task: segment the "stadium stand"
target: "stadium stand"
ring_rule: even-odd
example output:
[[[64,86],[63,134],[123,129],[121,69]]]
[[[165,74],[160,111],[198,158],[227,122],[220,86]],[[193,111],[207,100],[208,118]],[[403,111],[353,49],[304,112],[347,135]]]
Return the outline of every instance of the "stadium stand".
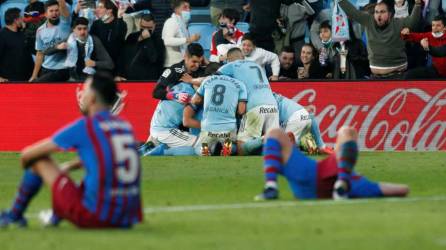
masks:
[[[191,23],[188,28],[190,33],[193,34],[197,33],[201,34],[201,37],[199,41],[198,39],[198,43],[203,47],[205,54],[204,54],[206,58],[210,58],[210,51],[212,34],[217,30],[215,26],[214,26],[210,23]]]
[[[249,23],[243,22],[238,22],[236,25],[237,29],[238,29],[244,33],[248,33],[249,31]]]

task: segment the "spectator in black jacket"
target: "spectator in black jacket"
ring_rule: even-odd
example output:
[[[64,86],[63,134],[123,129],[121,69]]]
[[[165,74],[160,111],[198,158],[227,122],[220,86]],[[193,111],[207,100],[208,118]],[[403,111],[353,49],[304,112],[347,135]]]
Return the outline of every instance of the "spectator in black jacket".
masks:
[[[120,54],[125,43],[125,38],[127,30],[126,24],[122,18],[127,8],[119,8],[110,0],[100,0],[97,6],[96,11],[96,15],[99,19],[93,22],[90,32],[90,34],[97,36],[105,47],[108,53],[112,59],[115,65],[114,75],[117,75],[117,69],[121,66],[117,64]],[[124,80],[124,79],[118,75],[116,80],[119,81]]]
[[[291,5],[296,2],[300,2],[303,0],[251,0],[250,3],[251,14],[250,27],[249,31],[252,35],[257,44],[257,46],[270,51],[274,53],[274,42],[272,36],[273,31],[277,28],[277,20],[280,14],[280,10],[281,4]]]
[[[24,29],[24,33],[28,49],[32,54],[36,54],[35,46],[36,34],[38,28],[46,21],[45,14],[44,3],[37,0],[30,0],[29,5],[25,7],[24,14],[24,21],[26,24]]]
[[[33,63],[30,51],[27,48],[25,41],[25,37],[23,33],[20,29],[23,28],[23,23],[19,8],[10,8],[5,13],[5,19],[6,27],[0,30],[0,82],[11,81],[21,81],[28,80],[31,75],[33,68]]]
[[[282,49],[282,50],[279,56],[280,64],[280,69],[279,80],[296,79],[297,79],[297,67],[295,63],[294,64],[295,59],[295,55],[293,47],[287,46]]]
[[[122,56],[123,63],[120,64],[124,66],[119,70],[125,70],[121,75],[130,80],[151,80],[158,79],[162,73],[165,57],[165,48],[163,40],[162,40],[159,32],[156,32],[156,25],[155,20],[152,14],[145,14],[141,17],[140,26],[140,31],[131,34],[127,37],[124,52]]]
[[[316,50],[313,45],[309,44],[304,44],[301,50],[300,58],[301,62],[301,63],[298,67],[298,78],[301,79],[321,79],[325,78],[325,75],[319,62],[318,57]]]

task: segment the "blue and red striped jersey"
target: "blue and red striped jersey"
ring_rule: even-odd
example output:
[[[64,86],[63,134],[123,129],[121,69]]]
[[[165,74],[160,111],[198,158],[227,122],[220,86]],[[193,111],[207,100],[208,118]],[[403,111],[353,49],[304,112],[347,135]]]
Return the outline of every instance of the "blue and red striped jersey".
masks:
[[[83,117],[63,128],[53,136],[53,142],[65,150],[76,149],[85,169],[85,175],[82,183],[84,192],[83,205],[91,212],[97,215],[100,220],[124,227],[142,221],[142,209],[140,191],[140,184],[141,166],[131,125],[127,122],[113,115],[108,111],[102,111],[91,117]]]

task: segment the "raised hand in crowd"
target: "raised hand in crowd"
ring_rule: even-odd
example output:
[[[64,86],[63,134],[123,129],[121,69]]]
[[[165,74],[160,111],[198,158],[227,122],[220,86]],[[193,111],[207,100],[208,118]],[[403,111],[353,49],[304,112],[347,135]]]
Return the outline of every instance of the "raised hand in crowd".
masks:
[[[420,41],[420,45],[422,46],[425,51],[429,51],[429,43],[428,38],[425,38]]]
[[[187,37],[187,43],[192,43],[198,41],[201,37],[201,35],[199,34],[195,34],[191,35],[188,39]]]
[[[407,28],[403,28],[401,31],[401,35],[405,36],[403,35],[409,35],[410,33],[410,29],[406,27]]]

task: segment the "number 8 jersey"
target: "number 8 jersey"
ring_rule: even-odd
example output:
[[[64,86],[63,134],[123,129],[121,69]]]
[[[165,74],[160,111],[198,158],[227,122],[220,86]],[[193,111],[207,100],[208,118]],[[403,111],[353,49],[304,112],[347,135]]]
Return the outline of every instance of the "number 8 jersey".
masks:
[[[57,132],[53,137],[53,142],[65,150],[76,149],[85,169],[85,175],[81,186],[83,190],[83,206],[102,221],[110,222],[115,225],[131,225],[142,220],[140,185],[141,166],[131,125],[127,122],[113,115],[108,111],[102,111],[91,117],[83,117]]]
[[[236,118],[237,107],[239,102],[247,102],[247,92],[245,84],[237,79],[222,75],[215,75],[206,78],[197,90],[197,94],[204,97],[203,110],[203,117],[201,123],[201,130],[208,132],[223,132],[234,131],[237,129]]]

